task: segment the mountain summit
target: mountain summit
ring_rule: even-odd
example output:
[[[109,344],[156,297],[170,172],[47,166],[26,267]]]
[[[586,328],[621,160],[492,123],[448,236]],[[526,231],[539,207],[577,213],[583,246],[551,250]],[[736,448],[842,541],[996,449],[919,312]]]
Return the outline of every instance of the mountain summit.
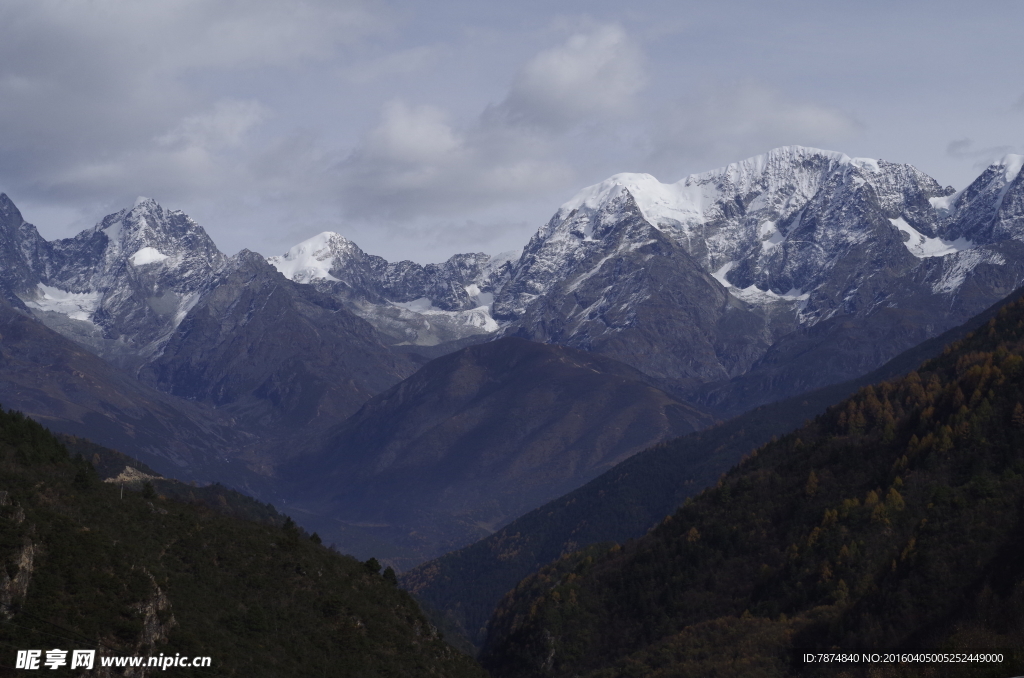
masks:
[[[247,251],[227,258],[191,218],[144,198],[72,238],[46,242],[5,197],[0,198],[0,284],[9,303],[162,393],[227,418],[253,442],[223,452],[279,488],[282,473],[304,454],[322,452],[341,473],[360,453],[395,452],[395,468],[410,468],[418,448],[373,436],[368,426],[403,432],[403,408],[373,407],[374,417],[357,415],[375,396],[469,375],[458,360],[430,362],[495,339],[518,338],[585,352],[624,363],[637,372],[637,381],[702,414],[690,426],[868,373],[901,352],[961,323],[1008,295],[1024,277],[1024,183],[1021,156],[1006,156],[961,192],[943,186],[911,166],[793,145],[666,185],[644,174],[621,174],[585,189],[561,206],[518,253],[458,253],[442,263],[388,262],[337,233],[324,232],[273,258]],[[413,409],[446,426],[442,440],[472,440],[466,459],[503,458],[501,437],[474,437],[478,422],[515,421],[500,398],[451,409],[428,400]],[[542,484],[562,492],[597,468],[638,449],[628,445]],[[556,437],[560,444],[542,447],[536,467],[569,454],[572,437]],[[433,509],[415,505],[395,523],[416,532]],[[467,512],[488,529],[528,506],[510,505],[485,516]],[[568,373],[539,369],[547,394],[566,386]],[[33,414],[57,421],[66,416],[36,397]],[[646,445],[673,429],[658,422],[636,438]],[[494,371],[509,384],[518,384],[521,368]],[[388,478],[372,474],[384,502]],[[557,416],[551,431],[576,430]],[[417,429],[411,439],[433,440],[431,431]],[[596,417],[597,425],[612,427],[611,417]]]
[[[668,185],[644,174],[622,174],[585,189],[564,205],[532,239],[494,298],[493,315],[504,325],[503,332],[605,353],[654,376],[673,378],[686,393],[731,412],[866,371],[913,344],[961,322],[1013,290],[1022,273],[1019,203],[1024,197],[1018,163],[1012,158],[990,169],[959,195],[911,166],[800,147],[787,147]],[[746,376],[743,389],[723,388],[724,383]],[[895,325],[902,326],[896,336],[883,336]],[[872,327],[873,338],[859,334]]]
[[[23,303],[43,322],[117,364],[132,364],[155,355],[227,260],[202,228],[181,211],[168,211],[151,199],[139,198],[133,206],[108,216],[95,226],[71,238],[48,242],[39,237],[33,226],[21,225],[18,231],[21,259],[13,269],[22,271],[20,281],[12,281]],[[5,209],[7,232],[21,216]]]

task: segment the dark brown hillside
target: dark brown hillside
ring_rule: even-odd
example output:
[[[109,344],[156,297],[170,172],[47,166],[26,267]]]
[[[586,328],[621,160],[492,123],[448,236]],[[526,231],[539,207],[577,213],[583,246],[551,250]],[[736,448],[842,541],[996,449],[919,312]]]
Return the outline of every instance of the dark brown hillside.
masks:
[[[272,509],[212,485],[183,502],[162,495],[192,490],[158,480],[137,489],[101,482],[94,468],[81,457],[71,458],[61,441],[19,412],[0,412],[0,676],[27,675],[14,668],[16,649],[96,649],[98,656],[211,657],[209,668],[174,668],[166,675],[289,678],[324,676],[356,678],[481,677],[480,667],[445,644],[408,595],[395,586],[393,575],[374,561],[363,563],[329,550]],[[160,671],[103,671],[98,658],[93,672],[43,669],[50,675],[160,675]],[[71,441],[79,452],[113,461],[117,454],[82,441]],[[260,523],[231,517],[227,513],[258,515]],[[217,511],[203,505],[212,498]]]
[[[496,676],[726,676],[841,675],[835,666],[821,670],[791,662],[793,648],[858,650],[913,649],[960,651],[1000,648],[1014,661],[997,667],[911,666],[873,675],[1017,675],[1024,666],[1024,567],[1019,559],[1024,507],[1024,300],[1006,306],[995,319],[904,378],[867,387],[806,426],[762,448],[639,541],[571,554],[520,583],[495,612],[482,659]],[[849,676],[870,675],[864,666],[844,668]]]
[[[710,425],[711,417],[655,388],[643,374],[615,360],[563,347],[509,338],[467,348],[432,361],[405,381],[369,401],[359,412],[334,431],[321,453],[290,468],[296,504],[321,514],[331,514],[353,523],[373,526],[379,535],[417,550],[421,560],[473,541],[534,507],[572,489],[649,445]]]
[[[282,461],[298,449],[298,444],[283,446],[274,443],[287,436],[303,438],[328,427],[354,413],[369,398],[411,374],[417,366],[405,356],[397,356],[381,344],[378,334],[369,324],[343,308],[342,304],[313,288],[288,281],[256,253],[242,251],[235,268],[225,273],[214,289],[185,317],[159,356],[140,371],[140,380],[179,397],[216,407],[236,418],[241,426],[265,438],[263,446],[272,461]]]
[[[228,418],[147,387],[82,347],[0,300],[0,402],[33,416],[55,430],[90,438],[110,447],[128,450],[166,473],[174,473],[184,478],[208,479],[219,473],[235,476],[242,483],[244,469],[218,465],[224,463],[222,450],[242,448],[253,440],[236,429]]]
[[[702,431],[655,446],[632,457],[583,486],[519,518],[487,538],[422,565],[401,576],[400,581],[422,601],[478,646],[484,642],[487,621],[503,595],[522,579],[559,556],[599,542],[622,541],[640,537],[689,498],[709,486],[751,450],[768,442],[774,436],[785,434],[866,385],[902,376],[995,316],[1006,302],[1001,302],[963,325],[917,346],[870,373],[850,382],[833,385],[759,408]]]

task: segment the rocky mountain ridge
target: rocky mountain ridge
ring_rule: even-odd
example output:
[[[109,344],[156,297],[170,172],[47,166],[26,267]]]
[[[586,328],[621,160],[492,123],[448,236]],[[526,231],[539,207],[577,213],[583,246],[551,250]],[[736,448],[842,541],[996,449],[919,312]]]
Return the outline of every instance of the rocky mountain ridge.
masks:
[[[619,175],[581,192],[537,232],[495,299],[493,315],[506,325],[501,332],[593,350],[613,356],[649,374],[670,376],[693,399],[735,413],[751,406],[865,372],[904,349],[961,322],[1009,293],[1022,278],[1019,201],[1024,193],[1019,156],[1009,156],[958,194],[912,167],[799,147],[788,147],[666,186],[648,175]],[[875,326],[873,342],[814,376],[778,370],[780,363],[798,371],[853,343],[867,344],[856,332]],[[700,313],[659,323],[664,313],[678,313],[686,304],[665,303],[664,290],[678,286],[682,299],[700,299]],[[649,348],[674,344],[680,327],[693,335],[684,342],[692,348],[669,355]],[[683,262],[652,281],[646,276],[668,255]],[[895,336],[884,336],[897,323],[906,326]],[[687,268],[694,273],[687,283],[678,278]],[[743,388],[728,386],[739,377]]]
[[[456,254],[443,263],[422,265],[409,261],[390,263],[378,256],[366,254],[354,243],[338,233],[324,232],[298,244],[283,255],[268,257],[267,261],[291,281],[311,285],[346,302],[351,310],[372,323],[391,343],[401,345],[430,346],[497,331],[498,325],[490,316],[490,306],[495,291],[505,277],[513,262],[513,253],[492,256],[482,253]]]
[[[23,218],[4,195],[3,229],[17,244],[22,254],[22,277],[13,286],[18,297],[44,323],[114,363],[127,366],[152,358],[209,286],[214,275],[227,261],[203,229],[183,212],[166,210],[151,199],[140,198],[133,206],[106,217],[95,226],[71,238],[46,242]]]
[[[508,337],[465,348],[434,360],[397,385],[370,399],[356,414],[329,430],[323,445],[281,470],[293,509],[297,507],[359,527],[410,552],[406,558],[389,560],[403,569],[483,537],[528,510],[562,494],[650,446],[711,425],[714,417],[667,395],[641,373],[617,361],[569,348]]]
[[[373,325],[386,345],[445,346],[511,335],[603,353],[674,384],[677,392],[711,404],[725,399],[708,394],[734,379],[785,359],[785,339],[805,344],[819,334],[837,340],[832,329],[808,330],[834,319],[866,319],[890,309],[928,310],[923,326],[886,351],[886,357],[962,321],[1007,294],[1021,277],[1024,201],[1020,156],[1008,156],[959,193],[910,166],[797,146],[783,148],[667,185],[645,174],[620,174],[585,189],[563,205],[519,253],[455,255],[440,265],[385,261],[336,233],[325,232],[265,260],[292,282],[312,285]],[[140,199],[133,207],[112,215],[74,238],[47,243],[5,202],[7,288],[49,325],[116,363],[137,366],[156,358],[181,320],[215,284],[216,275],[229,261],[196,223],[180,212],[166,211],[152,200]]]
[[[290,279],[314,284],[344,300],[395,344],[425,345],[511,335],[603,353],[672,384],[676,392],[730,415],[763,402],[861,374],[911,346],[960,323],[1006,295],[1024,278],[1022,156],[1006,156],[961,192],[945,187],[912,166],[792,145],[667,185],[646,174],[620,174],[581,191],[540,228],[517,258],[457,255],[443,265],[392,264],[366,254],[338,234],[322,234],[269,261]],[[836,375],[819,377],[800,371],[830,354],[869,340],[875,345],[839,358]],[[792,373],[787,371],[798,355],[810,356]]]
[[[250,471],[271,479],[296,456],[326,449],[334,431],[373,397],[397,386],[429,361],[474,344],[513,337],[590,352],[628,365],[674,400],[723,418],[766,403],[865,374],[904,350],[959,324],[1005,296],[1024,280],[1024,159],[1010,155],[959,193],[909,166],[801,147],[788,147],[667,185],[648,175],[622,174],[583,190],[541,227],[520,254],[459,254],[440,264],[385,261],[338,234],[322,233],[273,258],[246,251],[230,257],[221,253],[198,223],[145,198],[74,237],[47,243],[4,195],[0,199],[0,287],[11,305],[168,396],[208,410],[257,441],[224,453],[244,460]],[[429,416],[459,423],[454,440],[480,420],[507,421],[490,412],[461,418],[434,408]],[[34,415],[51,417],[46,401],[36,398]],[[362,440],[365,432],[354,431],[344,440]],[[401,428],[376,418],[372,426]]]

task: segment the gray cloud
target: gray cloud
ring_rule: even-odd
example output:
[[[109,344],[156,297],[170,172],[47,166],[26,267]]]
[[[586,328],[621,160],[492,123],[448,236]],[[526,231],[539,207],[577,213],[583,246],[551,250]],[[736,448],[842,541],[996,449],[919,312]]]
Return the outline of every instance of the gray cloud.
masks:
[[[220,187],[241,171],[237,166],[254,129],[270,115],[268,109],[256,99],[212,95],[194,82],[196,74],[236,73],[326,58],[340,46],[380,29],[383,23],[360,2],[304,2],[181,0],[157,3],[137,3],[121,0],[86,2],[44,0],[5,3],[0,11],[0,128],[0,179],[7,190],[19,190],[32,196],[67,202],[82,201],[105,191],[111,198],[136,188],[188,196],[192,190]]]
[[[964,158],[968,159],[985,158],[993,159],[998,156],[1013,152],[1013,146],[1005,145],[985,147],[986,148],[974,148],[974,141],[969,138],[963,138],[949,142],[946,151],[947,155],[954,158]]]
[[[645,83],[641,54],[619,26],[607,25],[572,34],[564,43],[539,52],[520,69],[502,103],[487,107],[471,125],[454,126],[444,111],[431,105],[412,105],[396,99],[383,107],[377,124],[338,168],[344,206],[348,214],[356,217],[398,220],[429,214],[448,217],[501,203],[568,188],[576,176],[571,164],[560,157],[565,135],[581,124],[625,114],[635,107],[634,99]]]
[[[428,70],[436,65],[441,55],[446,51],[443,45],[422,45],[391,53],[356,64],[345,67],[342,71],[343,77],[351,83],[363,84],[391,77],[404,76]]]
[[[605,25],[585,33],[575,33],[563,44],[541,52],[531,59],[519,72],[506,99],[486,114],[517,123],[525,123],[562,131],[579,122],[595,117],[623,115],[635,110],[635,98],[645,86],[647,79],[643,66],[643,55],[618,25]]]
[[[950,141],[945,151],[948,157],[973,161],[972,165],[975,170],[982,170],[995,162],[1007,154],[1015,152],[1015,147],[1008,145],[991,146],[982,148],[975,148],[973,139],[967,138]]]
[[[949,3],[940,13],[921,1],[853,5],[731,1],[700,5],[654,1],[545,3],[529,0],[514,6],[453,0],[430,4],[399,0],[166,0],[9,0],[0,6],[0,190],[11,195],[51,238],[92,222],[143,194],[195,216],[227,252],[246,247],[276,253],[320,230],[339,230],[369,250],[393,258],[442,259],[471,241],[503,250],[524,243],[531,231],[579,188],[621,171],[652,172],[667,181],[795,142],[908,162],[957,186],[972,180],[976,167],[1020,142],[1021,100],[1005,93],[1020,69],[1016,33],[1024,8]],[[892,64],[926,64],[909,75]],[[985,31],[963,31],[963,25],[984,25]]]
[[[775,147],[794,144],[835,149],[864,128],[853,116],[835,108],[788,97],[778,91],[762,85],[746,83],[728,88],[706,89],[698,96],[675,102],[662,112],[651,130],[649,141],[649,161],[655,166],[670,169],[682,164],[710,169],[724,160],[729,162],[760,153]]]
[[[353,216],[377,219],[405,219],[426,214],[450,216],[469,210],[488,206],[495,201],[510,200],[555,186],[563,186],[574,177],[571,166],[551,154],[549,140],[532,131],[482,124],[463,129],[453,127],[442,110],[428,105],[412,106],[395,100],[385,106],[378,123],[349,157],[337,167],[345,210]]]

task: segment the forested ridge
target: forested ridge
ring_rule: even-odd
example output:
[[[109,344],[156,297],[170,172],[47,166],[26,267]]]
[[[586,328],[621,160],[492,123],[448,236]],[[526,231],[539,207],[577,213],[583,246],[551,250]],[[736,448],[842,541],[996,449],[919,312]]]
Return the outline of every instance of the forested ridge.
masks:
[[[793,648],[867,650],[914,648],[958,651],[999,648],[1019,663],[998,665],[874,667],[875,675],[1013,675],[1021,672],[1020,651],[1024,637],[1024,379],[1024,304],[1019,300],[1006,306],[995,318],[907,376],[864,388],[800,429],[762,447],[639,540],[571,553],[519,584],[502,602],[492,619],[482,661],[497,676],[748,676],[819,675],[819,667],[793,663]],[[864,666],[842,668],[850,675],[867,674]],[[820,675],[835,675],[840,669],[828,667]]]
[[[451,649],[428,623],[409,595],[397,588],[392,571],[333,552],[271,508],[218,486],[196,488],[163,479],[104,484],[89,459],[109,465],[123,463],[123,456],[79,439],[58,439],[37,423],[16,412],[0,412],[0,624],[0,675],[25,675],[13,668],[17,649],[95,649],[102,655],[180,655],[212,657],[210,668],[174,668],[175,675],[232,676],[482,676],[482,671],[468,658]],[[243,520],[228,514],[251,515],[260,521]],[[71,675],[67,666],[47,675]]]
[[[521,517],[481,541],[424,564],[400,576],[398,580],[429,608],[437,622],[450,627],[449,637],[466,636],[466,647],[483,645],[487,621],[504,594],[524,578],[561,555],[602,542],[623,541],[640,536],[680,506],[684,500],[711,485],[746,454],[769,441],[773,435],[783,435],[823,412],[829,405],[840,402],[864,386],[902,376],[995,317],[1002,307],[1022,296],[1020,290],[965,324],[908,350],[876,370],[851,381],[833,385],[761,407],[700,432],[671,440],[634,455],[589,483]]]

